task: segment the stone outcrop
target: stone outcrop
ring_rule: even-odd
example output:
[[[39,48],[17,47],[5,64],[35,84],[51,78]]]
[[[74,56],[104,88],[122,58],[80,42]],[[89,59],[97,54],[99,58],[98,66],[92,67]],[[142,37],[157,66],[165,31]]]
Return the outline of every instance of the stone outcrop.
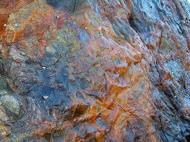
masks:
[[[8,12],[4,18],[0,16],[0,121],[0,137],[2,141],[37,142],[46,142],[50,141],[61,142],[95,142],[190,142],[190,33],[190,3],[186,0],[46,0],[14,0],[12,11]],[[6,0],[1,0],[0,5],[0,15],[3,8],[6,9]]]

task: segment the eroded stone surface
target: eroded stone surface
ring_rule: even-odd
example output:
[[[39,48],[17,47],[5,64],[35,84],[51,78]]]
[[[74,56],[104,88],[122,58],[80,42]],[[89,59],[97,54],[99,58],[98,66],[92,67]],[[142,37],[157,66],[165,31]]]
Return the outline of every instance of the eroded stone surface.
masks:
[[[2,112],[0,110],[0,117],[3,121],[2,124],[5,135],[0,138],[4,141],[52,141],[59,142],[82,141],[137,142],[188,142],[190,138],[190,61],[189,57],[190,41],[189,29],[190,9],[190,5],[186,0],[182,1],[176,0],[126,0],[70,0],[72,1],[64,0],[39,0],[31,1],[19,0],[24,3],[15,12],[10,12],[2,35],[0,50],[0,92]]]

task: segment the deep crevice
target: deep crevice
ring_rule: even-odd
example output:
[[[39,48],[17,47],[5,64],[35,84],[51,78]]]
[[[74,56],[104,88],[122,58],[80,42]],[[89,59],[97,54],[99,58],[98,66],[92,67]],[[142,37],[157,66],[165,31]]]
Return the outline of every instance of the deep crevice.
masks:
[[[137,33],[139,31],[137,26],[136,26],[134,17],[131,15],[128,19],[129,24]]]
[[[190,142],[190,135],[187,135],[185,138],[187,142]]]

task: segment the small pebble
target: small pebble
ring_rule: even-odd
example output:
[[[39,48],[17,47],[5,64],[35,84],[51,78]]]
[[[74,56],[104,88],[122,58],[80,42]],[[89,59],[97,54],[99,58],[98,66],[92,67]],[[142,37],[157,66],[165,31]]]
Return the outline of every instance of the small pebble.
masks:
[[[45,66],[42,67],[45,71],[46,67]]]
[[[15,27],[19,27],[19,24],[17,23],[15,23]]]
[[[46,99],[44,100],[48,99],[48,96],[43,96],[43,99]]]

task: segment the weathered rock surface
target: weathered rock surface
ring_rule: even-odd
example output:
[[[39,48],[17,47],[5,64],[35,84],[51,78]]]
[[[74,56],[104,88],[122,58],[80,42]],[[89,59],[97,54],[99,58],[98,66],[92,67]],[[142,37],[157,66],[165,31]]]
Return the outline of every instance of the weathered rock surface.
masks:
[[[13,9],[7,6],[8,0],[1,0],[0,5],[0,94],[0,141],[21,142],[72,142],[91,142],[95,141],[100,142],[190,142],[190,18],[190,3],[186,0],[46,0],[10,0],[8,5],[12,4]]]

